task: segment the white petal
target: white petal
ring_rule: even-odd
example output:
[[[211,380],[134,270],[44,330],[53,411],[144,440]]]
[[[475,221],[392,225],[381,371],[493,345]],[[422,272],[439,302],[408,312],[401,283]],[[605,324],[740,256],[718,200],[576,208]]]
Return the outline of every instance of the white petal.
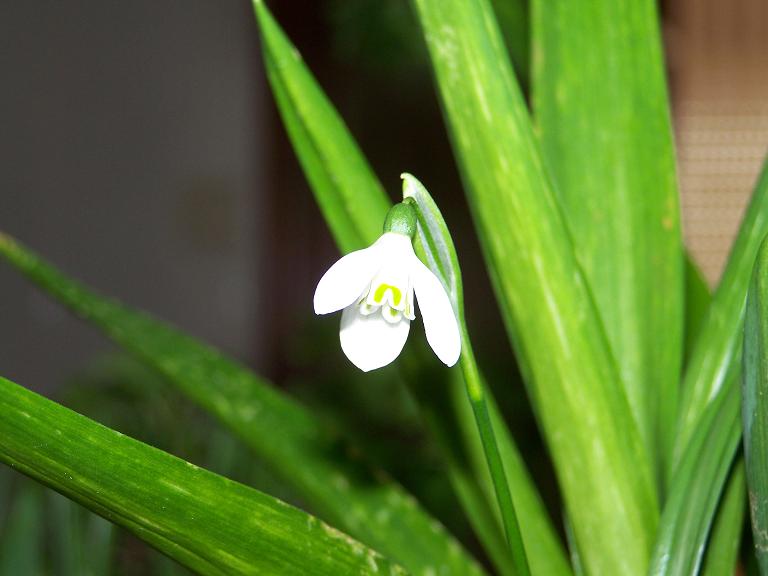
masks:
[[[366,315],[359,314],[358,305],[352,305],[344,309],[341,320],[340,339],[342,349],[351,362],[360,369],[366,372],[385,366],[397,358],[406,342],[409,331],[410,321],[402,317],[399,322],[395,324],[387,322],[381,313]]]
[[[392,264],[398,263],[404,267],[408,266],[410,256],[414,254],[411,238],[403,234],[391,232],[386,232],[374,244],[382,250],[382,258]]]
[[[377,243],[368,248],[349,253],[336,262],[323,276],[319,282],[314,295],[314,309],[316,314],[326,314],[340,310],[348,306],[361,296],[380,266],[380,252]]]
[[[411,274],[418,305],[424,323],[427,341],[440,360],[448,366],[452,366],[458,361],[461,350],[461,338],[456,317],[448,295],[439,279],[414,255],[410,262]]]
[[[393,324],[399,323],[401,321],[402,313],[398,310],[387,305],[381,306],[381,314],[386,321]]]

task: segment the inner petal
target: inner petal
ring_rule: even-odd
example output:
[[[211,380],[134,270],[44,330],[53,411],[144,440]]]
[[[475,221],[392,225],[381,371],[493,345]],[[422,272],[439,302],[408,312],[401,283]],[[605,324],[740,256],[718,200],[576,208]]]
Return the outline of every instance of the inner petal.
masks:
[[[366,316],[371,314],[377,311],[380,307],[376,305],[372,305],[365,302],[361,302],[359,306],[359,310],[362,315]]]
[[[382,306],[388,306],[396,310],[403,312],[406,308],[409,290],[409,283],[407,270],[402,269],[397,266],[392,266],[387,269],[383,270],[373,278],[369,292],[366,301],[369,305]]]
[[[387,322],[394,324],[398,323],[402,317],[402,313],[398,310],[391,307],[387,305],[383,305],[381,308],[382,315]]]

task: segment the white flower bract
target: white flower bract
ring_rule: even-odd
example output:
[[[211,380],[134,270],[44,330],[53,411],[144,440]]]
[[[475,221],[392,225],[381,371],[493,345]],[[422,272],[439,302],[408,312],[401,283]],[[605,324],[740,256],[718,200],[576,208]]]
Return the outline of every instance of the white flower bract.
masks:
[[[339,260],[326,272],[319,282],[314,295],[314,307],[316,314],[326,314],[342,310],[340,341],[342,349],[351,362],[365,372],[385,366],[395,360],[404,347],[410,328],[410,322],[415,319],[414,293],[423,319],[428,342],[440,360],[448,366],[453,366],[458,360],[461,349],[461,338],[455,314],[449,298],[441,282],[415,255],[409,236],[395,232],[386,232],[370,247],[350,253]]]

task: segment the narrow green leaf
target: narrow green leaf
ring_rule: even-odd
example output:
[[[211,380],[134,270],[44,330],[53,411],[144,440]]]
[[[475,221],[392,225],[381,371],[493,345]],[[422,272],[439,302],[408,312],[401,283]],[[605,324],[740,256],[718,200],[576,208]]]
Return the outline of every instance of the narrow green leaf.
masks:
[[[687,574],[701,566],[702,553],[740,436],[738,390],[743,339],[740,334],[746,305],[746,292],[760,241],[768,229],[768,163],[759,181],[742,224],[721,282],[714,296],[694,347],[683,382],[683,392],[673,464],[674,468],[670,469],[669,496],[663,512],[654,553],[653,574]]]
[[[673,463],[678,463],[682,459],[684,450],[709,403],[721,395],[728,394],[726,377],[729,367],[739,355],[742,345],[742,331],[747,289],[760,242],[768,232],[768,162],[766,162],[741,225],[724,273],[716,291],[692,353],[683,380]]]
[[[496,510],[492,509],[490,504],[493,500],[492,492],[484,492],[480,490],[473,478],[468,474],[468,469],[457,464],[453,464],[448,469],[451,484],[466,514],[471,527],[483,545],[491,561],[501,576],[517,576],[510,550],[504,534],[499,515]],[[461,385],[462,403],[466,404],[464,384],[462,380]],[[471,425],[475,429],[474,418],[470,413]]]
[[[417,208],[417,248],[421,248],[420,255],[441,281],[451,298],[454,310],[458,318],[462,343],[460,365],[466,386],[467,397],[471,406],[493,488],[516,574],[526,576],[530,575],[530,568],[504,466],[499,452],[498,443],[489,411],[486,389],[475,359],[464,316],[463,297],[461,274],[452,238],[438,207],[422,183],[406,172],[403,176],[403,201],[413,201]]]
[[[0,235],[0,255],[40,287],[156,369],[183,393],[235,432],[278,474],[301,494],[320,516],[395,559],[415,574],[430,569],[461,575],[479,573],[480,568],[446,531],[429,516],[398,486],[347,454],[354,452],[344,439],[316,419],[309,411],[278,392],[240,365],[223,357],[213,350],[140,313],[98,296],[66,277],[5,235]]]
[[[712,299],[711,291],[699,268],[688,253],[686,253],[685,266],[685,355],[686,362],[690,356],[701,331],[702,326]]]
[[[658,513],[651,468],[627,402],[612,355],[555,198],[544,171],[526,107],[509,64],[491,8],[486,0],[415,0],[429,49],[446,118],[501,308],[556,467],[574,532],[588,572],[599,574],[639,574],[646,570]]]
[[[577,576],[585,576],[586,572],[577,546],[575,540],[571,523],[570,523],[566,516],[564,524],[565,532],[574,573]]]
[[[680,224],[673,141],[658,18],[655,0],[571,0],[563,2],[532,1],[533,43],[535,54],[532,87],[533,108],[545,159],[552,171],[560,201],[572,234],[575,251],[597,305],[617,361],[630,406],[652,460],[658,462],[670,452],[677,410],[677,395],[683,348],[684,282]]]
[[[56,492],[48,490],[46,496],[46,523],[49,527],[45,535],[50,541],[50,564],[56,568],[55,576],[104,576],[109,574],[113,551],[112,538],[114,525],[103,518],[89,512],[78,504]]]
[[[505,471],[513,488],[512,494],[516,510],[523,529],[522,533],[532,573],[536,575],[571,575],[571,570],[561,542],[552,528],[547,511],[539,495],[535,490],[525,464],[493,399],[488,398],[488,407]],[[485,464],[480,440],[470,407],[466,400],[466,392],[464,384],[451,386],[454,410],[458,413],[458,419],[464,431],[463,440],[472,444],[465,449],[471,459],[472,469],[476,477],[481,479],[488,501],[492,501],[492,483]]]
[[[129,530],[173,558],[202,574],[326,574],[330,576],[405,572],[375,552],[309,515],[267,495],[212,473],[120,434],[0,377],[0,460]]]
[[[523,87],[528,85],[531,64],[530,59],[531,48],[530,43],[529,0],[491,0],[506,45],[517,75]]]
[[[42,540],[44,524],[42,500],[42,494],[40,488],[30,483],[23,483],[15,493],[9,516],[2,534],[2,543],[0,543],[0,576],[37,575],[43,573],[43,568]],[[5,413],[0,421],[0,429],[5,423]],[[0,443],[5,442],[5,438],[0,438]]]
[[[64,576],[77,576],[87,574],[84,557],[82,520],[79,514],[80,506],[63,496],[53,491],[48,491],[46,500],[50,524],[56,527],[52,534],[51,558],[53,564],[57,569],[57,574]]]
[[[708,543],[702,572],[702,576],[714,576],[733,575],[737,573],[737,566],[746,509],[746,484],[744,464],[743,460],[739,459],[731,470],[727,485],[723,494]]]
[[[318,203],[339,247],[346,252],[366,247],[378,238],[390,202],[341,119],[301,59],[300,55],[283,33],[261,0],[254,0],[254,7],[262,37],[263,52],[270,83],[282,117],[298,158],[311,185]]]
[[[535,574],[566,574],[570,573],[562,548],[541,520],[546,517],[540,498],[533,490],[526,494],[513,494],[514,507],[504,511],[504,497],[497,494],[507,488],[500,485],[510,473],[528,475],[524,465],[492,398],[486,395],[487,386],[483,382],[473,354],[465,322],[462,278],[453,240],[441,213],[430,194],[419,180],[407,173],[403,175],[403,199],[412,199],[418,207],[418,227],[415,245],[418,254],[443,281],[457,312],[463,336],[462,367],[465,381],[473,383],[463,390],[460,398],[453,394],[454,406],[463,430],[463,438],[471,444],[466,451],[472,456],[475,473],[483,480],[487,495],[496,493],[503,524],[516,524],[517,508],[534,508],[524,514],[537,524],[528,525],[523,537],[530,564]],[[498,450],[501,464],[486,463],[489,451]],[[483,425],[493,436],[492,447],[487,446],[481,434]],[[531,480],[527,478],[514,483],[522,492],[532,486]],[[501,555],[494,543],[490,553]],[[493,465],[500,467],[494,478]],[[518,566],[516,574],[528,569]],[[486,455],[482,462],[477,456]],[[460,487],[460,491],[467,492],[466,487]],[[467,406],[467,394],[470,401]],[[478,422],[478,418],[487,420]]]
[[[326,220],[341,251],[346,252],[370,243],[378,237],[387,207],[382,208],[382,187],[366,162],[359,160],[363,156],[340,120],[320,126],[316,118],[339,117],[300,59],[297,52],[274,21],[262,2],[254,2],[262,35],[266,63],[273,92],[297,154],[320,205],[342,205],[349,202],[360,208],[370,208],[375,217],[364,221],[346,222],[353,217],[351,210],[326,213]],[[482,459],[482,446],[474,441],[475,427],[466,428],[457,424],[451,412],[436,407],[436,399],[445,396],[445,392],[420,394],[418,382],[409,381],[409,386],[418,398],[432,432],[440,441],[450,468],[449,472],[459,497],[473,525],[501,571],[505,569],[503,554],[498,553],[500,526],[488,522],[489,516],[485,513],[493,499],[481,493],[463,466],[464,456],[455,453],[461,448],[445,440],[442,430],[459,428],[464,431],[466,446]],[[500,439],[500,446],[527,548],[536,551],[540,546],[543,553],[535,555],[534,564],[541,564],[545,574],[567,574],[567,562],[554,529],[508,431],[502,430],[503,420],[499,418],[495,428]],[[337,153],[336,148],[338,142],[346,143],[344,154]],[[475,471],[487,477],[485,463]],[[462,403],[467,404],[462,383]]]
[[[754,546],[762,574],[768,574],[768,241],[764,240],[756,259],[748,296],[744,332],[744,357],[742,391],[742,412],[745,455]]]
[[[400,176],[403,180],[403,200],[412,199],[417,207],[417,232],[414,244],[419,256],[442,281],[451,299],[454,309],[458,316],[461,324],[465,324],[462,277],[454,244],[452,238],[442,215],[434,200],[420,181],[411,174],[404,173]]]
[[[728,386],[728,395],[721,395],[708,405],[678,467],[665,504],[660,523],[658,537],[653,556],[650,573],[655,576],[684,576],[698,574],[702,565],[707,539],[740,438],[739,406],[738,386]],[[739,369],[736,363],[731,370],[729,379],[738,380]]]
[[[94,514],[89,514],[86,523],[84,537],[84,550],[88,551],[86,571],[84,574],[92,576],[108,576],[110,573],[110,568],[112,564],[112,554],[114,547],[115,529],[113,524]]]

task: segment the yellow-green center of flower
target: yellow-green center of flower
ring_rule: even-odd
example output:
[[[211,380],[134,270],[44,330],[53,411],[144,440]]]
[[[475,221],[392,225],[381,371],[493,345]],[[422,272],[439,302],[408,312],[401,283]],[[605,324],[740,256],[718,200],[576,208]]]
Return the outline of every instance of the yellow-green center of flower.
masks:
[[[375,290],[373,298],[376,303],[381,304],[385,294],[386,294],[387,290],[392,290],[392,302],[394,306],[399,306],[400,302],[402,298],[402,292],[398,287],[384,283],[382,283]]]

